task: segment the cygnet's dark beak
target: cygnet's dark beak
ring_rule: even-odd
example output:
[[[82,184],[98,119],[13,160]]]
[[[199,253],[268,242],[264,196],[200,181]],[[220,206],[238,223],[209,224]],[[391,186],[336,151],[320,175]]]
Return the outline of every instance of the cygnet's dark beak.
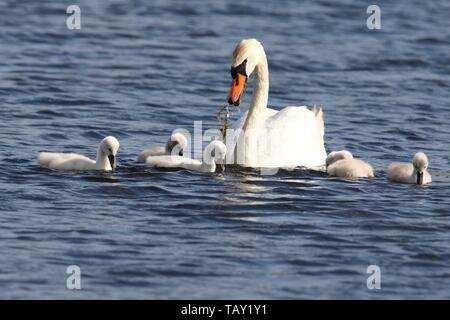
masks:
[[[417,173],[417,183],[418,185],[422,185],[423,183],[423,176],[424,176],[423,172],[419,171]]]
[[[109,155],[108,158],[109,161],[112,169],[113,171],[115,168],[115,156],[113,155]]]
[[[222,163],[216,163],[216,172],[221,173],[225,171],[225,165]]]

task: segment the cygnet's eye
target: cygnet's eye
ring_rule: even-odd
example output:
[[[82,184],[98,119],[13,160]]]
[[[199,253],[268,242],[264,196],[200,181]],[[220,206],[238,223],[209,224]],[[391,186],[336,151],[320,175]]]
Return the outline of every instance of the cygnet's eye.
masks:
[[[108,148],[108,150],[112,155],[112,149],[110,148]]]

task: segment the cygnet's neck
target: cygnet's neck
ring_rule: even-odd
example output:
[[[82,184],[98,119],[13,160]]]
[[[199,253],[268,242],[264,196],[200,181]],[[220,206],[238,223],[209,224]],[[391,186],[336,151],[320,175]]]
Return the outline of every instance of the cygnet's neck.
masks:
[[[205,172],[215,172],[216,170],[216,163],[214,159],[212,159],[211,158],[210,163],[203,162],[202,165],[202,171]]]
[[[96,166],[97,168],[103,170],[110,170],[112,169],[108,158],[105,154],[101,149],[101,147],[100,145],[97,151],[96,164]]]

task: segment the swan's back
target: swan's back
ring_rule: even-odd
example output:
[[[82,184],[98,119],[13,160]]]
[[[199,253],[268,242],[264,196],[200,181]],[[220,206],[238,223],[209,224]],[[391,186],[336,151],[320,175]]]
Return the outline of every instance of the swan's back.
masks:
[[[151,167],[162,168],[182,168],[190,170],[198,171],[202,171],[202,163],[198,160],[185,157],[181,156],[171,156],[165,155],[163,156],[155,156],[147,157],[146,164]]]
[[[327,168],[327,172],[332,176],[342,177],[347,178],[355,178],[374,177],[373,168],[367,163],[359,159],[346,159],[344,160],[340,160],[333,163]]]
[[[76,154],[55,153],[41,152],[38,157],[38,163],[42,166],[50,169],[65,170],[85,170],[94,169],[96,162],[84,156]]]
[[[139,161],[144,162],[145,162],[146,158],[152,156],[160,156],[165,155],[167,154],[166,149],[165,147],[161,146],[156,146],[142,151],[138,158]]]
[[[412,164],[408,163],[391,163],[388,169],[388,179],[392,181],[407,183],[414,183],[416,182],[414,174],[414,168]]]

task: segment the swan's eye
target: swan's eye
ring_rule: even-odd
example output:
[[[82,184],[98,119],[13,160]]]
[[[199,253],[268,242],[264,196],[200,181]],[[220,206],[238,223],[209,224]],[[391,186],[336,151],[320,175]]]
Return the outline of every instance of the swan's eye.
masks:
[[[232,66],[231,71],[231,75],[233,79],[235,79],[237,75],[237,73],[236,68],[233,68]]]
[[[235,67],[231,67],[231,75],[233,79],[235,79],[238,73],[247,77],[246,68],[247,59],[245,59],[241,64]]]
[[[110,148],[108,148],[108,150],[111,154],[112,153],[112,149]]]

